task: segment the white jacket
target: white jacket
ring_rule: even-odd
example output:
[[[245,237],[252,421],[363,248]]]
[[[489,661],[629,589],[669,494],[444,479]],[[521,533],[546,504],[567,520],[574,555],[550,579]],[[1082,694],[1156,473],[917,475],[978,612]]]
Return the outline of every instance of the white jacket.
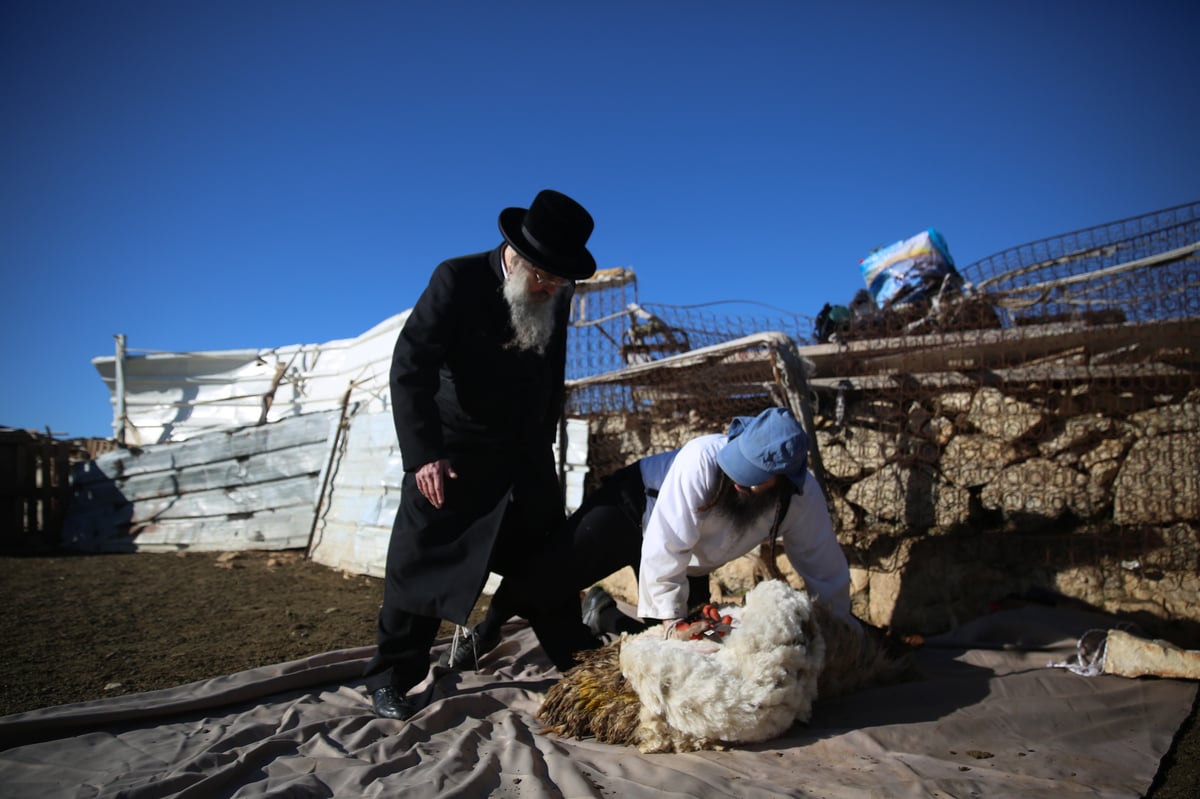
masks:
[[[726,435],[707,435],[693,439],[678,450],[641,459],[640,469],[648,497],[643,523],[643,538],[639,577],[638,615],[644,618],[667,619],[684,617],[688,611],[687,575],[703,575],[751,551],[768,538],[775,514],[767,512],[758,523],[739,533],[730,530],[728,522],[715,511],[697,511],[711,497],[722,473],[715,457],[728,440]],[[835,534],[822,489],[810,471],[804,483],[803,494],[793,496],[778,533],[790,563],[805,582],[806,590],[813,599],[827,604],[837,614],[850,619],[848,564]]]

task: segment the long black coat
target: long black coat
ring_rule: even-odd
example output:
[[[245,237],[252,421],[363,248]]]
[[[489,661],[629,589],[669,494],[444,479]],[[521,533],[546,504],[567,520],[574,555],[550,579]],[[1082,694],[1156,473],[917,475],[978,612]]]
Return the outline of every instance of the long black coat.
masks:
[[[502,293],[501,249],[448,260],[437,267],[401,331],[394,350],[390,379],[393,415],[405,471],[401,499],[389,546],[385,603],[411,613],[465,623],[490,570],[505,574],[520,564],[564,514],[552,447],[562,406],[569,290],[561,290],[554,298],[559,325],[545,356],[505,347],[513,333],[508,307]],[[416,488],[415,471],[424,464],[448,457],[459,478],[446,480],[446,499],[441,509],[434,508]]]

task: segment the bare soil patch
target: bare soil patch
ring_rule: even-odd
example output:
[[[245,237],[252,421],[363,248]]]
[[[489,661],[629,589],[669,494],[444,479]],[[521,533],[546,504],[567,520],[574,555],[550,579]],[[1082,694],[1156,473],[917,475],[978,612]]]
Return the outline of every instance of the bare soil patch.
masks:
[[[382,595],[382,580],[346,574],[303,559],[296,553],[229,553],[74,555],[0,557],[0,598],[6,611],[0,633],[0,716],[55,705],[159,689],[344,648],[373,645],[376,615]],[[1194,706],[1148,795],[1154,799],[1195,799],[1200,796],[1200,735]],[[442,635],[450,635],[452,626],[443,624]]]

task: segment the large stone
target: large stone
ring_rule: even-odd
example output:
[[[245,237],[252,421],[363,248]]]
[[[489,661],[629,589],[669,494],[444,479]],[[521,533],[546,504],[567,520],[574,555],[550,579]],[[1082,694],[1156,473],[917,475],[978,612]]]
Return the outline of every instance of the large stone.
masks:
[[[872,572],[867,604],[869,617],[866,621],[877,626],[886,626],[891,624],[900,592],[902,580],[902,575],[898,572]]]
[[[738,558],[723,565],[713,572],[713,582],[723,597],[732,597],[741,596],[756,584],[757,580],[764,570],[763,562],[754,553]]]
[[[1087,447],[1089,443],[1104,438],[1110,439],[1117,438],[1124,440],[1130,438],[1131,434],[1122,424],[1115,420],[1097,413],[1069,417],[1062,425],[1062,429],[1051,438],[1038,444],[1039,452],[1045,457],[1051,457],[1065,451],[1074,450]]]
[[[899,451],[895,434],[883,433],[866,427],[854,427],[846,430],[841,442],[849,456],[866,471],[874,471],[884,466]]]
[[[913,437],[934,443],[938,447],[944,446],[950,439],[955,430],[953,422],[944,416],[930,413],[921,402],[914,402],[909,405],[905,423],[905,428]]]
[[[855,480],[863,474],[863,466],[851,456],[842,442],[834,439],[829,435],[818,432],[818,438],[823,466],[828,476],[839,480]]]
[[[892,463],[851,486],[846,495],[847,501],[863,509],[869,516],[886,521],[901,522],[908,520],[910,500],[917,493],[916,499],[920,500],[928,497],[926,492],[913,492],[911,487],[914,481],[914,469],[900,464]],[[933,521],[932,505],[926,501],[927,508],[924,513],[920,513],[917,526],[928,527]]]
[[[1115,523],[1123,525],[1156,524],[1200,521],[1200,436],[1191,432],[1141,438],[1131,448],[1113,484],[1113,516]]]
[[[631,567],[626,566],[597,583],[604,587],[612,596],[621,601],[631,605],[636,609],[638,598],[637,576]]]
[[[1079,465],[1090,471],[1107,462],[1119,461],[1124,455],[1133,438],[1121,438],[1105,439],[1096,443],[1096,445],[1081,454],[1079,460]]]
[[[934,416],[919,429],[922,436],[939,446],[945,446],[952,438],[956,432],[956,428],[952,421],[943,416]]]
[[[981,500],[985,508],[1002,511],[1008,517],[1022,516],[1048,521],[1060,518],[1069,507],[1086,503],[1087,477],[1072,469],[1042,458],[1033,458],[1006,468],[981,491]]]
[[[967,419],[977,429],[991,436],[1009,441],[1019,440],[1043,423],[1045,418],[1043,411],[1029,404],[1008,396],[996,389],[987,387],[978,390],[974,395]]]
[[[1095,462],[1088,460],[1084,463],[1087,469],[1087,482],[1084,493],[1074,496],[1070,508],[1080,519],[1087,520],[1098,519],[1107,515],[1112,505],[1112,485],[1120,469],[1121,463],[1117,458]]]
[[[852,596],[860,594],[869,590],[871,571],[863,567],[849,566],[850,584],[850,592]]]
[[[770,572],[764,559],[757,548],[753,551],[719,567],[712,572],[711,584],[715,601],[742,596],[761,581],[770,577]],[[804,580],[792,567],[780,541],[777,547],[775,565],[781,575],[793,588],[804,589]]]
[[[1164,435],[1172,433],[1193,432],[1200,432],[1200,402],[1184,402],[1182,403],[1155,408],[1132,414],[1129,418],[1130,422],[1137,426],[1145,436]]]
[[[894,462],[851,486],[845,495],[848,502],[861,508],[868,516],[880,521],[897,523],[907,530],[920,531],[931,527],[948,528],[966,522],[969,510],[969,496],[966,492],[938,479],[934,470],[922,464],[910,466]]]
[[[991,436],[974,434],[962,434],[954,437],[947,445],[942,455],[941,468],[943,475],[955,485],[967,488],[985,485],[997,476],[1004,468],[1017,459],[1018,451],[1011,443]]]
[[[944,393],[938,396],[935,401],[935,407],[938,413],[944,415],[955,415],[968,413],[972,405],[974,394],[968,391],[954,391]]]
[[[854,509],[844,498],[835,495],[828,498],[828,503],[835,530],[839,531],[839,535],[851,540],[858,527],[858,519]]]
[[[940,530],[951,530],[966,524],[969,520],[970,514],[970,494],[968,490],[943,481],[938,481],[933,484],[934,518],[934,527]]]
[[[877,568],[870,571],[869,584],[867,595],[868,623],[878,626],[885,627],[892,623],[901,591],[905,569],[908,562],[912,545],[912,540],[903,539],[889,558]]]

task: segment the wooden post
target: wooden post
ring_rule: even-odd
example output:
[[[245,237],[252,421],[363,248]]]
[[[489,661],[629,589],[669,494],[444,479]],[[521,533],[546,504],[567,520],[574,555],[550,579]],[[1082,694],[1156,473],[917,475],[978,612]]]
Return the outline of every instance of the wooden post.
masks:
[[[37,466],[34,478],[35,492],[34,497],[36,524],[32,531],[34,541],[40,544],[45,536],[50,525],[50,519],[54,502],[55,482],[53,470],[54,462],[54,442],[48,425],[45,434],[37,445],[38,453],[33,459]]]
[[[114,393],[115,397],[115,407],[113,427],[115,440],[123,447],[126,442],[126,428],[127,418],[125,400],[125,388],[124,365],[126,350],[126,338],[124,334],[116,334],[115,381]]]
[[[319,523],[333,471],[339,445],[349,426],[347,416],[351,395],[356,385],[352,380],[341,400],[339,419],[333,435],[333,439],[329,451],[328,459],[320,477],[320,486],[314,509],[314,513],[308,536],[304,554],[305,561],[311,559],[312,552],[316,530]]]
[[[826,476],[816,434],[808,380],[809,367],[791,338],[782,338],[773,343],[772,351],[778,358],[778,363],[782,365],[782,370],[778,375],[793,411],[810,441],[809,465],[823,490],[826,490]]]
[[[268,390],[263,396],[262,407],[257,424],[260,425],[266,423],[270,409],[273,403],[274,397],[285,374],[288,366],[281,362],[276,364],[274,375]]]

